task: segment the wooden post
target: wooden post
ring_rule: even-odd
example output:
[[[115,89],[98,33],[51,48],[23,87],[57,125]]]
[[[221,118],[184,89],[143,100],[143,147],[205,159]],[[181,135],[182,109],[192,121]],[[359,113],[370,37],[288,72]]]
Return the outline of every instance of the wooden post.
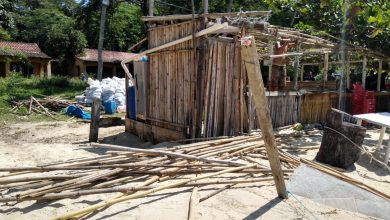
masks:
[[[288,197],[284,180],[277,148],[273,131],[272,123],[270,115],[267,101],[262,77],[260,67],[258,56],[256,49],[255,41],[253,36],[249,36],[245,39],[251,41],[250,45],[241,44],[241,49],[242,63],[244,64],[247,74],[250,89],[253,94],[253,99],[254,105],[256,110],[257,122],[261,130],[264,140],[269,161],[276,187],[279,197],[284,198]]]
[[[112,68],[113,72],[113,76],[117,76],[117,67],[114,63],[113,70]]]
[[[230,13],[232,9],[233,1],[234,0],[229,0],[227,10],[228,13]]]
[[[39,73],[40,77],[44,77],[45,74],[44,69],[44,63],[40,62],[42,63],[39,63]]]
[[[128,92],[129,84],[129,77],[126,73],[125,76],[125,89],[126,105],[126,118],[130,118],[130,114],[128,110],[129,108],[130,103],[128,103],[129,97],[127,96],[129,96]],[[146,118],[147,116],[145,113],[144,117]]]
[[[5,76],[8,76],[10,71],[10,61],[6,60],[5,63]]]
[[[204,14],[208,14],[208,0],[204,0],[202,1],[203,7],[203,12]]]
[[[293,82],[294,90],[298,90],[298,76],[299,66],[299,62],[300,56],[295,56],[294,67],[294,75]],[[296,49],[297,54],[300,50],[300,44],[297,44]]]
[[[347,87],[345,88],[349,89],[351,88],[350,75],[350,55],[347,51],[346,58],[347,59],[346,66],[346,83]]]
[[[382,67],[382,60],[379,60],[378,74],[377,83],[377,91],[381,91],[381,83]]]
[[[154,16],[154,0],[148,0],[148,7],[149,11],[148,16]]]
[[[47,78],[51,78],[51,60],[49,60],[46,66],[47,72],[46,74]]]
[[[93,101],[91,112],[91,120],[90,127],[89,142],[97,142],[98,138],[99,125],[100,113],[100,106],[101,102],[100,98],[94,98]]]
[[[365,55],[363,59],[363,63],[362,78],[362,85],[365,90],[366,79],[367,65],[367,58]]]
[[[323,89],[325,89],[325,84],[327,81],[328,75],[329,61],[328,63],[329,59],[329,55],[326,51],[324,54],[324,61],[323,76]]]
[[[270,57],[269,67],[268,76],[268,89],[270,90],[271,83],[272,77],[272,71],[273,59],[274,58]],[[274,47],[274,41],[271,41],[269,42],[270,46],[269,50],[270,50],[269,54],[272,55],[273,55],[274,51],[273,53]]]

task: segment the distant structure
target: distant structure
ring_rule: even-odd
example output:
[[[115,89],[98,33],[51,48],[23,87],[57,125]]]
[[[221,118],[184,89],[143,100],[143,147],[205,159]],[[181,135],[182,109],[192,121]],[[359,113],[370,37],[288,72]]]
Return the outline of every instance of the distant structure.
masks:
[[[41,50],[36,43],[13,42],[7,41],[0,41],[0,77],[4,77],[8,75],[12,71],[16,71],[28,76],[32,75],[37,76],[44,76],[51,77],[51,58],[43,52]]]
[[[108,77],[116,76],[120,77],[124,77],[124,72],[120,65],[121,61],[130,58],[136,54],[123,52],[113,51],[109,51],[103,50],[102,56],[103,62],[103,78]],[[98,49],[92,49],[86,48],[83,55],[77,56],[74,69],[74,75],[81,76],[84,72],[84,75],[89,74],[96,74],[98,66]]]

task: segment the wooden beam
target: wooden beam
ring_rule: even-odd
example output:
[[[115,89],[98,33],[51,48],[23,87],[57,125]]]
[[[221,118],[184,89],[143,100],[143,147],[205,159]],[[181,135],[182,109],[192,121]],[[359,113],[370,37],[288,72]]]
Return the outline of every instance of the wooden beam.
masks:
[[[194,14],[196,18],[200,17],[204,17],[212,19],[215,19],[223,17],[236,17],[240,16],[242,17],[249,16],[247,17],[254,16],[259,16],[270,15],[272,11],[254,11],[242,12],[222,13],[211,13],[209,14],[207,9],[207,13],[200,15],[198,14]],[[160,21],[181,20],[191,20],[193,15],[189,14],[181,14],[183,15],[178,15],[158,16],[152,16],[142,17],[141,20],[144,21]],[[208,6],[208,0],[207,2],[207,8]]]
[[[202,0],[203,8],[203,12],[204,14],[208,14],[208,4],[209,6],[208,2],[209,4],[208,0]]]
[[[91,118],[90,129],[89,138],[89,142],[97,142],[98,138],[99,127],[100,111],[101,100],[98,98],[94,98],[93,101],[91,112]]]
[[[273,59],[271,56],[270,60],[268,72],[268,89],[270,88],[272,77],[272,71]],[[273,52],[274,50],[274,42],[272,41],[270,41],[269,48],[270,52],[268,53],[272,54],[275,52]]]
[[[274,134],[266,96],[265,97],[265,92],[258,56],[256,48],[255,41],[253,35],[245,37],[246,42],[250,41],[252,43],[249,45],[241,44],[241,50],[242,62],[245,67],[247,73],[249,88],[253,94],[253,100],[256,110],[257,122],[261,129],[262,134],[265,143],[267,154],[275,183],[278,195],[282,198],[286,198],[288,197],[282,171]]]
[[[326,82],[327,80],[329,65],[329,55],[330,54],[326,53],[324,55],[324,62],[323,77],[323,81]]]
[[[381,83],[382,67],[383,61],[381,60],[379,60],[378,74],[377,83],[377,91],[381,91]]]
[[[363,59],[363,63],[362,78],[362,85],[364,89],[365,87],[366,82],[367,66],[367,58],[365,55]]]
[[[154,0],[148,0],[148,7],[149,11],[148,12],[148,16],[153,17],[154,15]]]
[[[347,52],[346,57],[346,83],[347,89],[350,89],[351,87],[350,72],[351,72],[350,69],[351,69],[350,66],[350,54],[351,53]]]
[[[302,53],[284,53],[286,54],[271,55],[268,57],[273,58],[277,58],[291,56],[299,56],[304,54]]]
[[[298,90],[298,79],[299,63],[299,58],[300,58],[299,56],[295,56],[294,67],[294,76],[293,80],[294,90]],[[300,44],[297,44],[296,47],[296,52],[299,52],[300,50]]]

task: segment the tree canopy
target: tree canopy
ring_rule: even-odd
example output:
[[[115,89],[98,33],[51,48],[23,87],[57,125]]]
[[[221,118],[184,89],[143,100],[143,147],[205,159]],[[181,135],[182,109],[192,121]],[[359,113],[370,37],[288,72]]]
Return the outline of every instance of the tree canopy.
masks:
[[[370,0],[366,1],[356,0],[244,0],[240,1],[228,0],[209,0],[209,12],[226,12],[229,4],[231,3],[232,11],[271,10],[272,14],[269,20],[271,24],[304,29],[312,34],[319,35],[326,32],[340,38],[344,26],[346,39],[353,44],[369,48],[389,54],[390,48],[390,2],[386,0]],[[61,62],[81,53],[84,47],[97,48],[101,10],[101,0],[0,0],[0,39],[31,42],[37,42],[44,52]],[[145,24],[139,19],[143,15],[147,15],[146,0],[111,0],[107,12],[107,18],[104,45],[104,49],[111,50],[127,51],[129,47],[145,37],[146,31]],[[156,15],[179,14],[191,14],[191,2],[187,0],[155,0],[156,7],[155,11]],[[196,13],[202,13],[201,0],[195,0]],[[344,2],[347,6],[344,11]]]

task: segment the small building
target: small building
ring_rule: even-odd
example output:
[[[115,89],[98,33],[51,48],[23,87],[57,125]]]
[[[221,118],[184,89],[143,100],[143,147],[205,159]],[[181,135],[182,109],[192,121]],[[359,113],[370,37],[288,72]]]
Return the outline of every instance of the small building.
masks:
[[[51,76],[51,64],[50,62],[51,58],[42,51],[36,43],[13,42],[7,41],[0,41],[0,77],[4,77],[8,75],[10,71],[14,71],[19,72],[27,76]]]
[[[103,66],[103,78],[108,77],[116,76],[120,77],[124,77],[124,71],[121,65],[121,61],[129,58],[136,55],[132,53],[113,51],[109,51],[103,50],[102,54]],[[86,48],[83,55],[76,57],[74,73],[78,76],[81,76],[82,73],[87,74],[96,74],[98,66],[98,49],[92,49]]]

